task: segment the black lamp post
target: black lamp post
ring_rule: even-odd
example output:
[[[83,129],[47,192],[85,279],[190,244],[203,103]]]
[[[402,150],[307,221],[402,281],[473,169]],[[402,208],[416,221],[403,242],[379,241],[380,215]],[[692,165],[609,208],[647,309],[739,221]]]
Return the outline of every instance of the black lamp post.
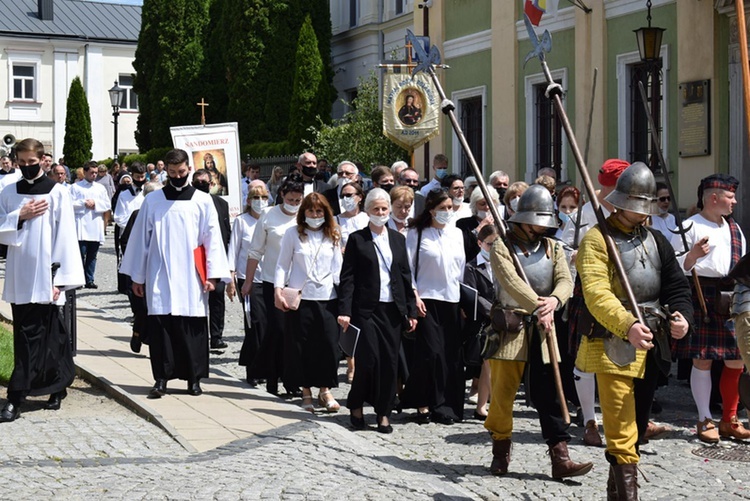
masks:
[[[118,127],[119,109],[124,89],[118,86],[118,81],[115,81],[113,87],[108,90],[113,111],[114,135],[114,154],[113,158],[117,161],[118,153]]]
[[[652,1],[647,0],[647,18],[648,26],[634,30],[636,37],[641,61],[646,64],[646,70],[649,76],[650,84],[651,110],[655,125],[658,130],[660,115],[659,91],[661,63],[660,52],[664,28],[656,27],[651,27],[651,13]],[[657,166],[656,155],[652,154],[650,164],[653,171]],[[658,145],[652,143],[651,151],[655,152]]]

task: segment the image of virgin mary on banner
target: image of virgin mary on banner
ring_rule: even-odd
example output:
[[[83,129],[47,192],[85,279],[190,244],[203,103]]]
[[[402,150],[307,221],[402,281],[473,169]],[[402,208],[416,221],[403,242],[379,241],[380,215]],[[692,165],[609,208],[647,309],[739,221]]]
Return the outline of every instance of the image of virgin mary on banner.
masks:
[[[425,143],[438,134],[439,118],[439,102],[437,92],[432,81],[422,73],[412,76],[408,65],[387,65],[384,77],[383,108],[383,131],[386,136],[410,152]]]

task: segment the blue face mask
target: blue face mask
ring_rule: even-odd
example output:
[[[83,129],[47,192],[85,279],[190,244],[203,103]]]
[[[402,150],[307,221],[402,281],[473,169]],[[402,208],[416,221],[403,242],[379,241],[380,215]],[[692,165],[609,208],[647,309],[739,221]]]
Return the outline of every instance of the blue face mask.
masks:
[[[480,248],[480,253],[483,258],[487,261],[490,261],[490,252],[484,249],[485,248]]]
[[[563,225],[567,224],[571,219],[571,215],[567,214],[563,212],[559,212],[558,215],[558,216]]]
[[[446,176],[448,172],[447,168],[442,168],[444,169],[436,169],[436,176],[438,179],[442,179]]]

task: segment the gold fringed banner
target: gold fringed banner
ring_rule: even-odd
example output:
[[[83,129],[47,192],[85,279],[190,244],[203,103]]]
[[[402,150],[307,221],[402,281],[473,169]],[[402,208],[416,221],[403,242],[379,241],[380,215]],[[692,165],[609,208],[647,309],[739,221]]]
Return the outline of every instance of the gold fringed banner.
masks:
[[[387,65],[384,77],[383,108],[383,134],[410,152],[428,141],[439,133],[439,124],[440,104],[437,91],[428,75],[420,73],[412,77],[409,65]]]

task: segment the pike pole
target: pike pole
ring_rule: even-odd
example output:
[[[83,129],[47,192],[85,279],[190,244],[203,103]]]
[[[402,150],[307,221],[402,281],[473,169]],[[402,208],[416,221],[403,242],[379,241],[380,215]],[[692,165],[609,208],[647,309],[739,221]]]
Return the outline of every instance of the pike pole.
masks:
[[[466,155],[473,173],[476,178],[478,186],[486,200],[492,200],[490,193],[454,112],[455,106],[453,102],[448,99],[434,70],[433,63],[437,65],[440,61],[438,49],[433,46],[428,55],[421,44],[417,40],[411,31],[407,29],[407,38],[413,40],[413,44],[419,56],[420,63],[415,67],[413,74],[423,70],[430,76],[437,90],[441,100],[441,111],[448,116],[454,131]],[[562,417],[566,424],[570,424],[570,417],[560,375],[559,362],[557,355],[557,338],[553,328],[546,334],[550,361],[552,366],[556,391],[560,404]],[[506,228],[495,204],[487,203],[493,217],[499,236],[508,247],[513,260],[514,265],[519,276],[526,284],[531,286],[517,255],[512,250],[512,246],[509,240]]]

